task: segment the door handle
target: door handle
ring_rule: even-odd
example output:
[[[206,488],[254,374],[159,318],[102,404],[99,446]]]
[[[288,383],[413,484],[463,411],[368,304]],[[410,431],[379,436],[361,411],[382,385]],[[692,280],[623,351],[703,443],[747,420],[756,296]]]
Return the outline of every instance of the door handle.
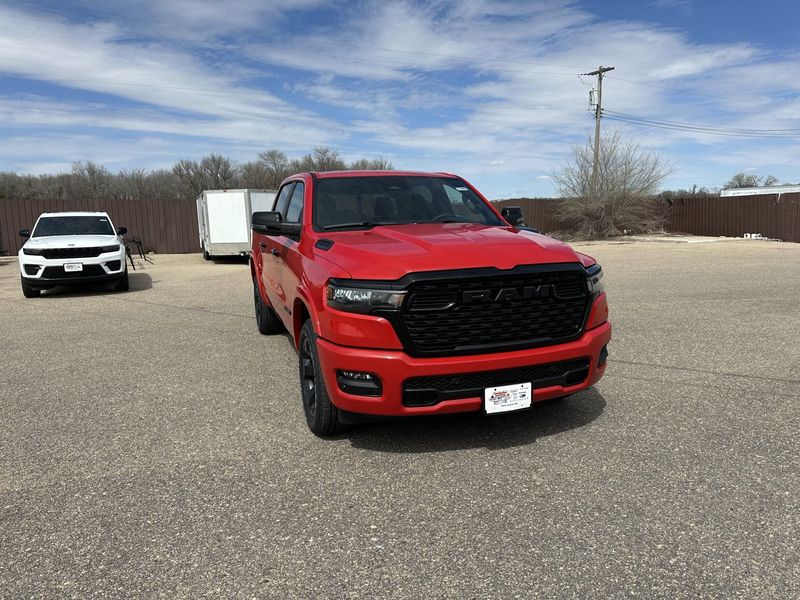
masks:
[[[270,250],[270,254],[277,257],[281,256],[281,254],[279,250],[275,248],[273,248]]]

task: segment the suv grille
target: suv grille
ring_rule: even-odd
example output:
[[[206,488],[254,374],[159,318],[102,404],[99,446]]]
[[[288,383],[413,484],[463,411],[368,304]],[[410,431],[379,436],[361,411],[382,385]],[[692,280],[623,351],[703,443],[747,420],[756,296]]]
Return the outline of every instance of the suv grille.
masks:
[[[406,350],[413,355],[427,356],[509,350],[567,341],[579,335],[586,316],[589,300],[585,272],[576,269],[572,271],[532,272],[489,277],[412,282],[401,316],[402,325],[405,330]]]
[[[96,257],[100,255],[101,247],[71,247],[69,248],[58,248],[44,249],[43,254],[44,258],[49,259],[58,259],[81,258]]]
[[[42,275],[43,278],[61,279],[89,277],[104,275],[106,274],[101,265],[84,265],[82,271],[75,272],[73,271],[68,272],[64,270],[63,266],[57,266],[46,267]]]
[[[589,358],[582,358],[567,361],[501,370],[450,375],[419,377],[406,380],[403,384],[403,405],[408,406],[430,406],[446,400],[483,396],[484,388],[530,382],[535,389],[559,385],[565,387],[579,384],[585,381],[589,373]]]

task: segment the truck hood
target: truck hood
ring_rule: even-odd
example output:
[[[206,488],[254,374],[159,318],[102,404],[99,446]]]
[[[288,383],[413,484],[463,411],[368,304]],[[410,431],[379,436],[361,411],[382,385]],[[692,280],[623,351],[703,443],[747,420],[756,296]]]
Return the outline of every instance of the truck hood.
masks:
[[[31,248],[48,248],[90,247],[105,246],[120,242],[118,236],[114,235],[57,235],[31,238],[25,242],[24,247]]]
[[[505,270],[521,265],[553,263],[582,263],[580,256],[566,244],[542,235],[511,228],[462,223],[437,224],[433,223],[375,227],[368,230],[326,233],[325,237],[335,242],[328,251],[316,250],[317,255],[334,263],[348,272],[354,279],[371,279],[394,280],[413,272],[417,272],[490,267]]]

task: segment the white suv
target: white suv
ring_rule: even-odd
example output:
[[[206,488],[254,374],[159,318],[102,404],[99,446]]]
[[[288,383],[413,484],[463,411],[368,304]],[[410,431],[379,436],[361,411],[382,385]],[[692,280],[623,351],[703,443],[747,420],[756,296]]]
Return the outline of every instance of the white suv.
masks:
[[[22,290],[25,298],[37,297],[42,290],[57,286],[76,285],[91,283],[114,282],[116,291],[127,291],[129,287],[126,259],[126,246],[121,236],[128,232],[123,226],[115,230],[108,214],[104,212],[62,212],[58,213],[43,213],[38,219],[32,231],[25,229],[20,230],[20,235],[28,239],[18,253]]]

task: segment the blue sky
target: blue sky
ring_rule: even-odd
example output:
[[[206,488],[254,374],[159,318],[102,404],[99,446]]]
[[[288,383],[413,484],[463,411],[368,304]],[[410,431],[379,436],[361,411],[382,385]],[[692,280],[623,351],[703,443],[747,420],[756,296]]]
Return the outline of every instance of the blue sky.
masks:
[[[551,175],[594,127],[587,109],[591,78],[578,75],[601,64],[616,66],[604,82],[604,108],[621,113],[716,128],[800,130],[800,43],[796,34],[800,5],[793,1],[730,2],[693,0],[611,1],[510,0],[321,2],[316,0],[150,0],[0,1],[0,170],[39,174],[68,170],[73,160],[93,160],[112,169],[169,167],[177,160],[217,152],[239,161],[253,160],[262,150],[276,148],[296,157],[319,145],[336,148],[346,158],[384,156],[398,168],[457,172],[470,180],[491,198],[554,195]],[[604,119],[604,129],[617,128],[649,149],[663,154],[675,167],[663,187],[718,186],[737,171],[776,176],[783,182],[800,182],[800,135],[786,139],[756,138],[643,127]]]

